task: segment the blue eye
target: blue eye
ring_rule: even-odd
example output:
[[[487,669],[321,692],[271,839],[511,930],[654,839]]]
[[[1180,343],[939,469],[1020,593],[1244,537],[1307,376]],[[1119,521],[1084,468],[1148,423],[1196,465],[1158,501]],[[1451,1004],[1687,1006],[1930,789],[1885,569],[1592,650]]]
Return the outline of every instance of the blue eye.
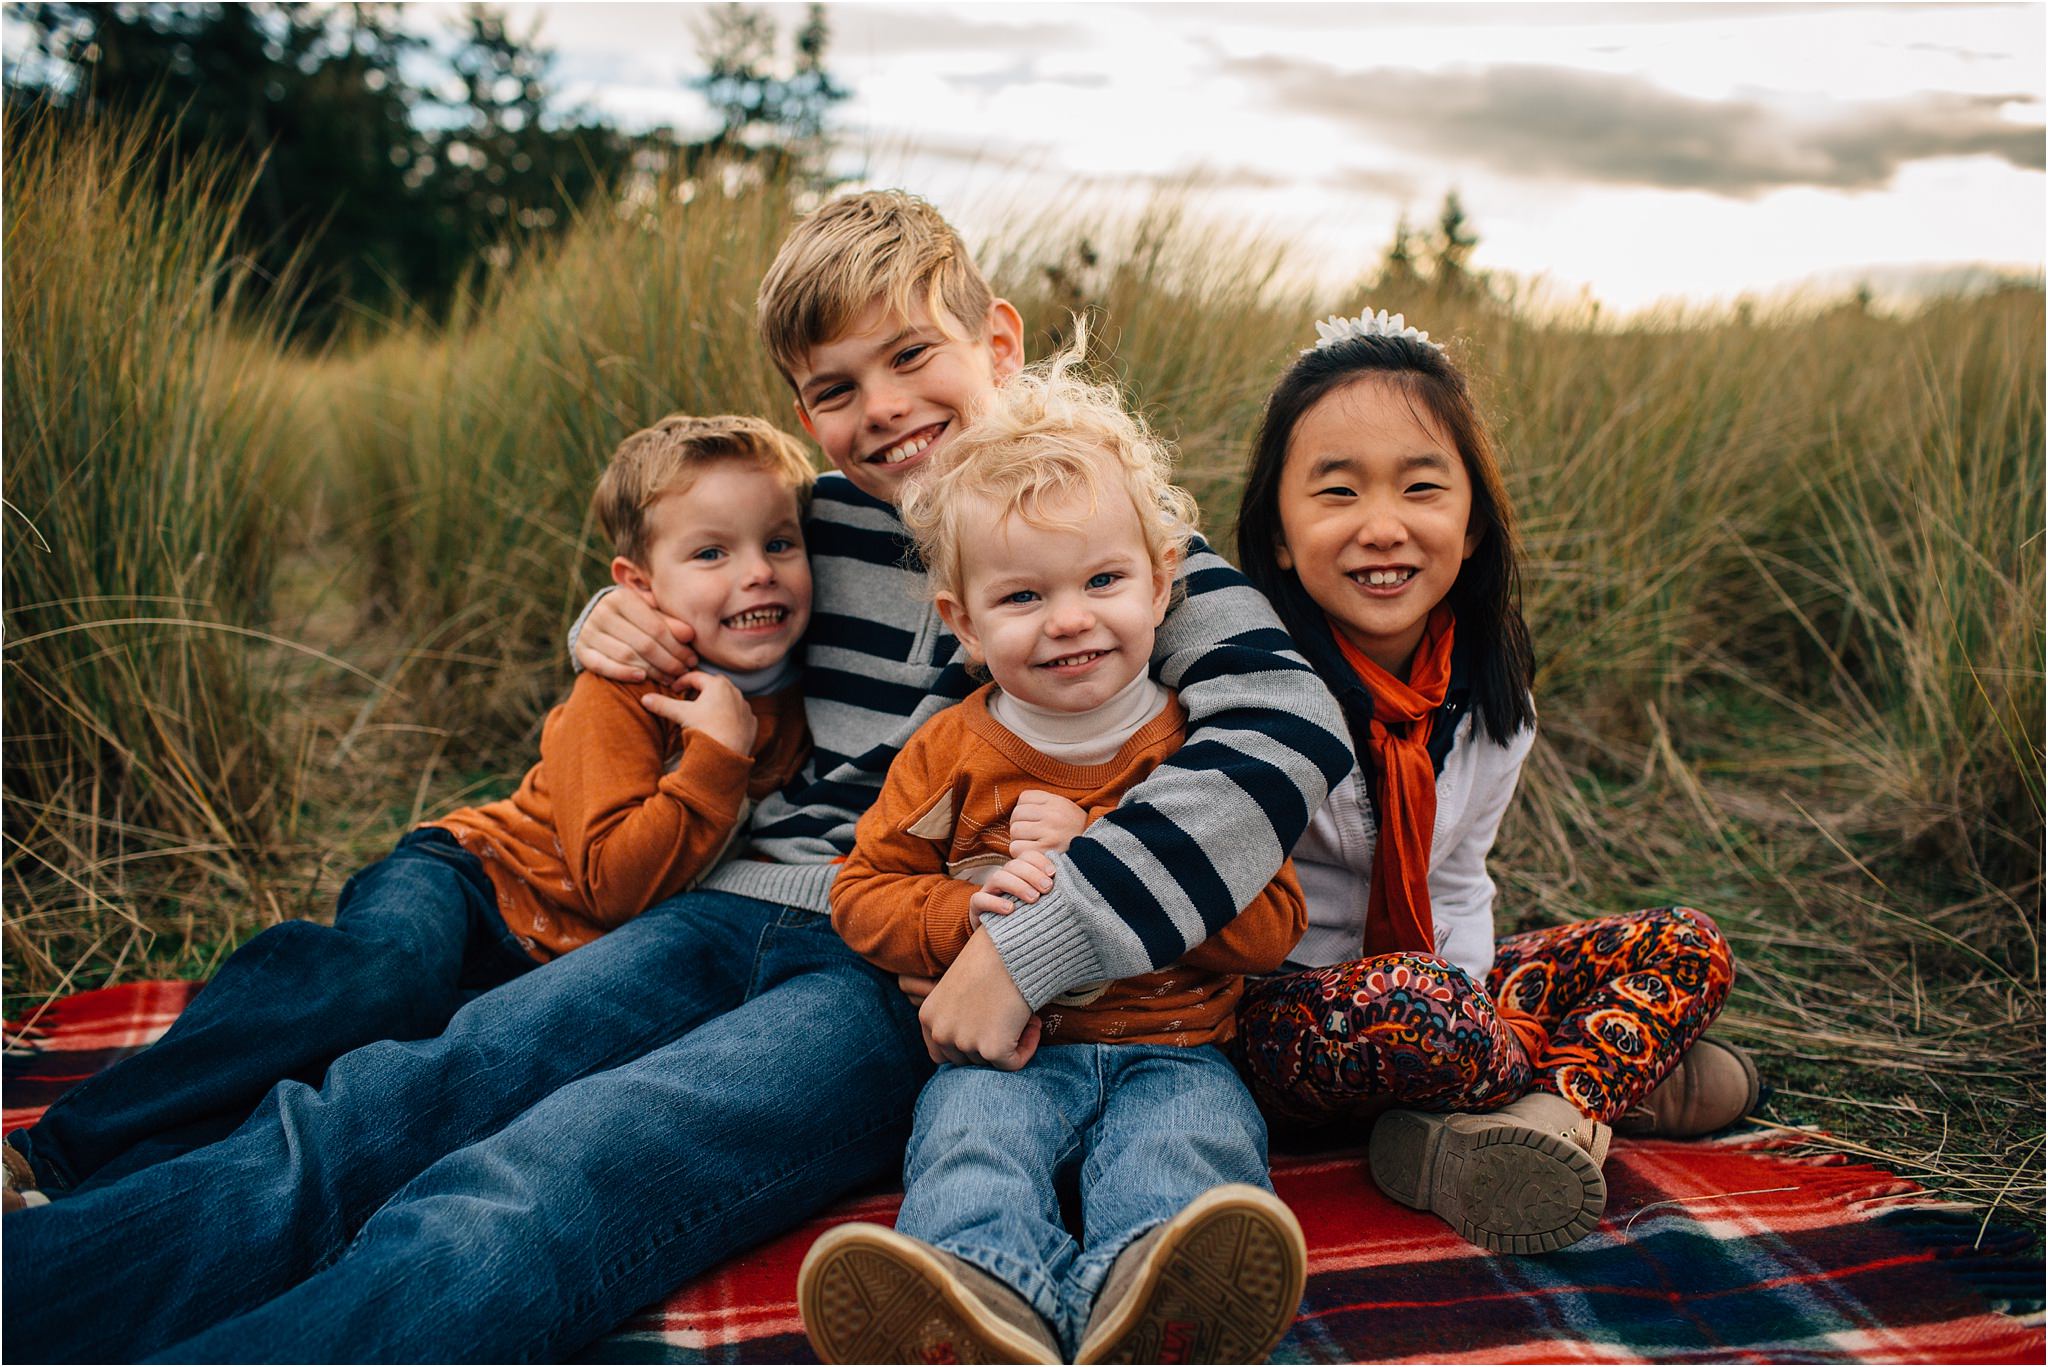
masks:
[[[1114,572],[1105,571],[1092,576],[1087,582],[1086,587],[1092,590],[1108,588],[1118,581],[1122,576]]]
[[[1011,604],[1023,605],[1037,600],[1038,594],[1032,590],[1019,590],[1005,596],[1002,601]]]
[[[690,559],[709,563],[722,558],[725,553],[720,547],[706,547],[694,552]]]
[[[925,343],[919,343],[907,347],[898,353],[895,363],[900,366],[909,364],[921,358],[932,349],[931,344]]]
[[[765,548],[769,554],[780,554],[799,549],[795,539],[787,537],[776,537],[769,540]]]

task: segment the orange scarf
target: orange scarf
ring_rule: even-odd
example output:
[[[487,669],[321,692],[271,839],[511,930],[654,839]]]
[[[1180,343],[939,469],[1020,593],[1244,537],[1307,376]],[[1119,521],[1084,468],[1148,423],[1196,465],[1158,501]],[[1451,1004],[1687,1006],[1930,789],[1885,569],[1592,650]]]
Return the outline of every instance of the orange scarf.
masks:
[[[1450,677],[1455,617],[1447,604],[1439,604],[1430,614],[1404,683],[1362,653],[1333,621],[1329,623],[1338,648],[1367,691],[1372,703],[1369,742],[1376,789],[1378,822],[1363,947],[1366,958],[1394,952],[1437,953],[1433,917],[1427,880],[1436,810],[1436,779],[1428,748],[1434,716],[1445,700]],[[1532,1065],[1558,1055],[1550,1047],[1546,1030],[1533,1015],[1497,1002],[1500,1019],[1518,1039]]]
[[[1363,946],[1365,957],[1401,951],[1435,954],[1436,944],[1427,878],[1436,807],[1436,782],[1428,748],[1434,716],[1448,690],[1455,618],[1447,604],[1439,604],[1430,614],[1404,683],[1358,650],[1334,621],[1330,624],[1338,648],[1367,691],[1372,703],[1369,738],[1378,823]]]

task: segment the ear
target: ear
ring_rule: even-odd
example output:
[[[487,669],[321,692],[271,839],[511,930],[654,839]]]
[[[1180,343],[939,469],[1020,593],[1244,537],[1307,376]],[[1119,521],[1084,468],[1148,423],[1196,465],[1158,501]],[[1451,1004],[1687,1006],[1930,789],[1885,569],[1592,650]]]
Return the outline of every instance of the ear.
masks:
[[[614,582],[627,591],[634,594],[650,606],[657,606],[650,577],[642,566],[623,556],[618,556],[611,562],[611,571]]]
[[[1022,368],[1024,356],[1021,315],[1008,300],[997,298],[991,301],[986,322],[987,342],[994,361],[994,377],[998,384],[1005,382]]]
[[[1168,548],[1153,572],[1152,616],[1155,626],[1162,622],[1167,612],[1173,583],[1181,561],[1180,552]]]
[[[1486,537],[1487,527],[1483,525],[1469,525],[1464,541],[1463,558],[1469,560]]]
[[[1283,534],[1275,536],[1274,549],[1275,559],[1280,569],[1291,571],[1295,569],[1294,559]],[[1468,557],[1472,551],[1469,544],[1466,553]]]
[[[793,397],[793,405],[801,426],[812,439],[817,441],[817,434],[812,420],[800,397]]]
[[[962,643],[970,657],[977,661],[985,658],[971,618],[962,602],[955,595],[941,590],[935,596],[935,605],[944,624]]]

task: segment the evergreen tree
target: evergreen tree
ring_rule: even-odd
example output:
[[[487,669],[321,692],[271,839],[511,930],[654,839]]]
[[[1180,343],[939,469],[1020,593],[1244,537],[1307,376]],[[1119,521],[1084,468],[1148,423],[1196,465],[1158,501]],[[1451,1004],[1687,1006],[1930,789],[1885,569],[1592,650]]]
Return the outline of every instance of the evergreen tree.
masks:
[[[559,108],[549,81],[553,55],[531,34],[514,33],[498,10],[476,3],[464,11],[442,80],[419,82],[432,46],[401,26],[396,4],[59,3],[9,5],[33,36],[27,52],[11,53],[5,76],[10,105],[43,107],[52,136],[81,120],[148,118],[164,127],[171,159],[211,144],[252,187],[236,243],[274,281],[296,262],[305,292],[301,326],[322,330],[357,308],[442,307],[480,252],[504,253],[520,241],[566,228],[576,207],[637,169],[681,162],[687,173],[707,152],[746,158],[765,174],[821,167],[828,110],[848,95],[824,67],[829,35],[822,6],[811,5],[787,60],[778,59],[779,34],[766,13],[732,5],[715,13],[705,41],[707,74],[698,81],[721,118],[719,130],[701,143],[685,144],[667,130],[629,135],[586,112]]]
[[[770,14],[744,4],[726,4],[712,10],[700,34],[700,51],[707,70],[693,81],[721,122],[712,136],[691,147],[692,162],[705,155],[752,163],[770,173],[793,172],[810,179],[821,179],[826,125],[831,108],[849,95],[824,66],[830,33],[821,3],[808,5],[804,23],[794,32],[790,59],[779,59],[780,34]]]
[[[1438,289],[1451,293],[1465,292],[1475,286],[1469,268],[1470,255],[1480,239],[1472,229],[1457,191],[1454,187],[1446,193],[1438,217],[1433,274]]]

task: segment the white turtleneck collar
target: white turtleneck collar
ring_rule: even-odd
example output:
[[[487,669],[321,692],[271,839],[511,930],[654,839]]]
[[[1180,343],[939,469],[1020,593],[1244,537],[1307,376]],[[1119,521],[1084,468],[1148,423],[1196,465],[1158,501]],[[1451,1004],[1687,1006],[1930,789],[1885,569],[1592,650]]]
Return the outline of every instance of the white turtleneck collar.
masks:
[[[777,692],[798,682],[799,669],[796,650],[791,650],[778,663],[753,671],[737,671],[724,669],[700,658],[697,668],[706,673],[729,679],[745,697],[758,697]]]
[[[1168,691],[1153,680],[1148,671],[1141,671],[1128,685],[1099,705],[1081,712],[1060,711],[1029,703],[999,689],[989,696],[988,709],[996,721],[1046,757],[1079,766],[1108,762],[1136,732],[1158,714],[1168,701]]]

